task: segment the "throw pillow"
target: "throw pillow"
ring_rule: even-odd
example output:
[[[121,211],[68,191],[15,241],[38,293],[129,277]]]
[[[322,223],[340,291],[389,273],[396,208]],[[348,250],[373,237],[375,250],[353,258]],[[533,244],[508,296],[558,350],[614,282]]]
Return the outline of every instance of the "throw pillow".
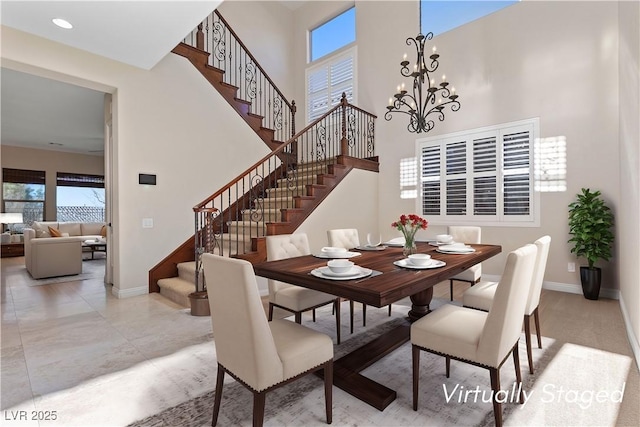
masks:
[[[107,236],[107,232],[106,225],[103,225],[101,228],[100,233],[101,237],[106,238]]]
[[[50,226],[48,227],[49,233],[52,237],[62,237],[62,233],[57,229],[54,228]]]

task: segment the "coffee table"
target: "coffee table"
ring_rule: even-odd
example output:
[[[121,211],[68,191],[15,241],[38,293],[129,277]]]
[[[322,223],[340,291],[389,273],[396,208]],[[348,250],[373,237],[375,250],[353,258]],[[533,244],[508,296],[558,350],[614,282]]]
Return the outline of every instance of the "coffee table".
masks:
[[[82,244],[83,252],[85,248],[91,252],[91,260],[95,259],[94,256],[95,252],[106,252],[106,247],[107,243],[106,240],[101,240],[97,241],[93,240],[85,240]]]

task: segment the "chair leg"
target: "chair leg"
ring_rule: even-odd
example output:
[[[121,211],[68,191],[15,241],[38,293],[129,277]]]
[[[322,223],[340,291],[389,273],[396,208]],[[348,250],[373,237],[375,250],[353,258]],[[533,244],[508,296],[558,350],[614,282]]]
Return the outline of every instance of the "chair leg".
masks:
[[[312,320],[315,324],[316,320],[316,311],[314,308],[312,311]]]
[[[336,328],[337,344],[339,345],[341,342],[341,336],[340,331],[341,327],[340,314],[340,298],[337,298],[334,302],[335,309],[336,315]]]
[[[532,354],[532,349],[530,325],[530,316],[525,314],[524,317],[524,325],[526,345],[527,351],[527,355],[530,375],[534,373]]]
[[[300,312],[296,312],[295,315],[295,322],[299,324],[301,324],[302,317],[302,313]]]
[[[366,304],[363,303],[362,305],[363,307],[363,327],[366,327]]]
[[[217,376],[215,393],[214,398],[214,406],[212,420],[212,427],[216,426],[220,408],[222,391],[225,372],[223,368],[218,364]]]
[[[269,307],[268,320],[272,322],[273,316],[274,307],[272,303],[269,303]]]
[[[353,334],[354,328],[354,301],[352,300],[349,301],[350,307],[350,333]]]
[[[333,363],[334,362],[330,361],[325,364],[324,371],[325,402],[327,424],[332,424],[332,398],[333,376]]]
[[[451,360],[449,356],[445,357],[446,378],[449,378],[450,376],[450,366]]]
[[[392,314],[392,306],[393,305],[389,304],[388,309],[388,316],[390,317]]]
[[[412,345],[412,367],[413,389],[413,410],[417,412],[418,404],[417,406],[418,396],[419,371],[420,357],[420,348],[415,345]]]
[[[264,418],[266,392],[254,392],[254,397],[253,420],[253,427],[262,427]]]
[[[541,337],[541,333],[539,319],[538,307],[536,307],[533,313],[534,314],[534,318],[536,329],[537,336],[538,346],[541,350],[542,346]]]
[[[491,386],[493,393],[493,401],[494,415],[495,423],[496,427],[501,427],[503,422],[502,421],[502,404],[496,399],[498,391],[500,390],[500,383],[499,370],[496,368],[489,368],[490,374]]]
[[[450,300],[453,301],[453,280],[450,280]]]
[[[513,350],[513,354],[514,362],[516,377],[516,384],[520,385],[520,392],[518,396],[518,403],[522,404],[524,403],[522,385],[521,370],[520,372],[519,354],[518,343],[516,343]]]

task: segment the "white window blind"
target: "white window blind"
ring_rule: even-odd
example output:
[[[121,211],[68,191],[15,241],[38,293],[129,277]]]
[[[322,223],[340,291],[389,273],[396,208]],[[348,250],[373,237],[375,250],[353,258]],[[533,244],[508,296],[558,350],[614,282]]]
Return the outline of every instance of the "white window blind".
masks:
[[[355,46],[345,52],[327,59],[316,65],[307,68],[307,116],[309,123],[321,116],[334,106],[339,103],[343,92],[346,94],[347,100],[351,103],[355,103],[354,94],[354,83],[356,52]]]
[[[417,208],[425,216],[436,224],[474,223],[498,225],[537,225],[538,220],[536,199],[533,186],[534,172],[534,143],[538,130],[538,118],[431,138],[418,141],[418,153],[420,169],[420,195]]]

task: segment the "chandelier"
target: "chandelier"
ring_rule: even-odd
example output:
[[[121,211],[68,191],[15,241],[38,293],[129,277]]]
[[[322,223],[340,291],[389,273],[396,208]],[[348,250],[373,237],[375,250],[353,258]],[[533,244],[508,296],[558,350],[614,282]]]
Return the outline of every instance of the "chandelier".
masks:
[[[452,111],[458,111],[461,107],[454,87],[450,88],[445,75],[442,75],[441,83],[436,83],[434,75],[439,65],[436,47],[432,46],[432,51],[427,60],[425,53],[425,42],[433,38],[432,31],[423,36],[421,29],[421,9],[420,11],[420,25],[418,35],[414,38],[407,38],[405,43],[409,46],[414,45],[416,50],[416,61],[412,68],[405,52],[401,65],[400,74],[405,77],[411,77],[413,81],[409,91],[405,89],[405,83],[401,83],[397,88],[397,92],[390,98],[385,115],[385,120],[390,121],[393,113],[402,113],[409,116],[408,131],[414,133],[429,132],[435,125],[434,118],[444,122],[444,109],[449,106]]]

